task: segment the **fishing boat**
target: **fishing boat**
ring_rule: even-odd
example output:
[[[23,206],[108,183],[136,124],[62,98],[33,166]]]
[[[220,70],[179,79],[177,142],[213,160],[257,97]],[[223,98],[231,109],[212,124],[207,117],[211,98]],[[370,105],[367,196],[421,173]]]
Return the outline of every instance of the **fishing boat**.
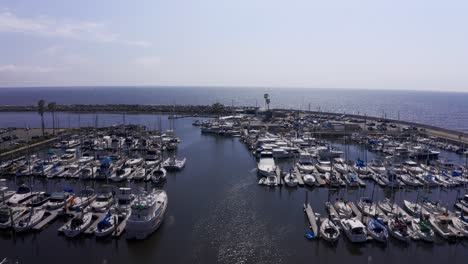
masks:
[[[340,221],[342,228],[342,229],[350,241],[354,243],[359,243],[366,242],[367,240],[367,232],[366,228],[362,222],[357,219],[353,218],[351,219],[343,219]]]
[[[378,242],[386,243],[388,239],[388,233],[387,229],[383,223],[379,220],[372,217],[369,217],[366,222],[367,226],[367,233]]]
[[[409,233],[407,224],[402,220],[398,217],[390,217],[388,223],[388,230],[391,235],[397,239],[403,242],[408,243],[410,240],[410,235]]]
[[[162,167],[157,168],[159,169],[154,169],[154,170],[150,172],[151,181],[154,183],[162,183],[162,182],[166,181],[166,177],[167,173],[166,169]]]
[[[326,218],[321,222],[319,231],[320,237],[324,239],[328,242],[333,243],[337,241],[340,235],[340,231],[338,227],[330,219]]]
[[[177,159],[174,157],[169,157],[171,158],[167,158],[163,163],[163,168],[167,170],[182,170],[184,167],[186,162],[186,158],[181,159]]]
[[[63,226],[62,230],[65,235],[66,236],[71,238],[77,236],[83,232],[91,225],[92,221],[92,215],[91,211],[86,213],[82,212],[81,213],[77,213],[68,223]]]
[[[164,218],[164,215],[168,204],[168,200],[166,192],[162,190],[154,190],[150,193],[143,193],[138,195],[131,207],[131,214],[127,221],[126,230],[126,239],[144,239],[157,230]]]
[[[292,187],[296,187],[298,184],[298,180],[296,176],[293,172],[289,172],[284,176],[284,180],[287,186]]]
[[[42,220],[44,216],[45,210],[40,208],[30,208],[29,213],[27,213],[20,218],[14,223],[13,227],[16,232],[22,232],[26,231],[30,229],[36,225]]]
[[[429,221],[422,217],[418,218],[414,218],[411,223],[411,225],[412,229],[421,240],[428,242],[434,242],[435,238],[435,236],[434,232],[431,227],[431,225]]]

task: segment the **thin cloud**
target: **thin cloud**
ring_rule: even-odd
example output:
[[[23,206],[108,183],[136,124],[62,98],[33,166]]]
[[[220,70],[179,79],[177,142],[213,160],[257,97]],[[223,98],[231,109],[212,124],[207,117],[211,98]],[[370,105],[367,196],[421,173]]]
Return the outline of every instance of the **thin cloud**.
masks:
[[[5,65],[0,65],[0,73],[47,73],[59,71],[59,69],[52,67],[37,66],[23,65],[7,64]]]
[[[159,65],[161,61],[159,57],[153,56],[148,56],[146,57],[141,57],[137,58],[132,62],[135,64],[139,66],[148,67],[152,67],[157,66]]]
[[[63,21],[47,17],[29,18],[22,18],[11,12],[7,11],[0,12],[0,32],[45,36],[67,38],[105,43],[116,43],[126,45],[145,47],[151,46],[151,42],[140,40],[128,40],[121,37],[117,34],[109,31],[107,25],[103,23],[84,21]]]

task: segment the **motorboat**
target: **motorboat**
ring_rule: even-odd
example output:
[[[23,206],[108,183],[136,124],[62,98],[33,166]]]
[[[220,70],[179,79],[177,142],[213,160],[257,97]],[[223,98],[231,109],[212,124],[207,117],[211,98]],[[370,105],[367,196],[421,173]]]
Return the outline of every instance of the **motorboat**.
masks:
[[[445,214],[441,215],[432,215],[429,219],[430,224],[431,224],[434,231],[440,236],[445,239],[449,240],[453,240],[459,237],[463,236],[459,230],[453,227],[451,217]]]
[[[348,203],[342,200],[338,200],[334,203],[334,207],[340,218],[351,218],[353,215],[352,209]]]
[[[7,204],[10,205],[17,205],[31,198],[35,195],[29,187],[23,184],[24,185],[19,186],[16,192],[8,199]]]
[[[332,169],[331,164],[329,160],[317,159],[317,164],[315,164],[315,168],[321,173],[331,173],[332,171]]]
[[[174,157],[169,157],[171,158],[167,158],[163,163],[163,168],[167,170],[182,170],[184,167],[186,162],[186,158],[181,159],[177,159]]]
[[[327,218],[320,223],[320,229],[319,231],[320,237],[324,239],[329,242],[333,243],[337,241],[340,235],[340,231],[333,221]]]
[[[131,175],[132,171],[133,170],[129,167],[123,167],[121,168],[116,170],[114,174],[111,175],[110,179],[115,182],[120,182],[126,180]]]
[[[312,159],[312,155],[306,152],[302,152],[299,154],[299,158],[297,163],[296,164],[296,165],[301,172],[309,174],[313,172],[315,167],[314,167]]]
[[[370,162],[369,167],[369,168],[373,171],[377,173],[385,173],[386,171],[386,169],[381,160],[374,159]]]
[[[435,176],[430,173],[422,173],[424,174],[419,174],[415,175],[416,179],[422,183],[425,185],[423,186],[432,187],[436,187],[440,185],[440,182],[436,180]]]
[[[4,201],[8,201],[8,199],[12,197],[15,193],[15,191],[9,191],[8,188],[6,179],[0,179],[0,203],[3,203]]]
[[[50,195],[49,199],[45,204],[45,208],[49,210],[53,210],[61,208],[64,208],[73,198],[73,196],[68,192],[63,191],[61,192],[55,192]]]
[[[77,150],[72,148],[73,149],[67,149],[65,152],[60,158],[59,162],[63,165],[68,164],[74,162],[77,158],[76,154]]]
[[[152,168],[160,164],[159,155],[159,150],[154,148],[151,148],[147,150],[145,158],[145,166],[148,168]]]
[[[333,168],[338,172],[342,174],[347,174],[349,172],[349,168],[347,164],[345,163],[343,159],[339,158],[335,158],[333,164]]]
[[[340,221],[342,228],[343,231],[351,242],[355,243],[359,243],[366,242],[367,240],[367,232],[366,228],[360,220],[353,218],[350,219],[343,219]]]
[[[468,237],[468,219],[464,218],[464,217],[463,213],[460,217],[454,216],[451,219],[453,227],[457,230],[466,238]]]
[[[273,157],[272,153],[270,152],[263,151],[260,156],[260,158],[257,166],[257,170],[258,174],[264,177],[266,177],[270,174],[274,174],[276,170],[276,166]]]
[[[379,242],[381,242],[386,243],[388,239],[388,232],[386,226],[379,220],[372,217],[367,218],[367,233],[374,239]]]
[[[415,161],[407,160],[409,161],[405,161],[403,164],[404,169],[406,169],[406,171],[412,174],[419,174],[424,173],[424,170],[420,167],[418,163],[414,162]]]
[[[309,186],[316,186],[317,184],[317,180],[313,175],[309,174],[305,174],[302,176],[304,183],[305,184]]]
[[[96,199],[92,202],[91,202],[90,206],[94,212],[102,212],[110,208],[114,201],[114,198],[111,192],[102,192],[97,194]]]
[[[271,174],[264,178],[265,180],[265,185],[272,187],[278,186],[279,182],[279,181],[278,177],[274,174]]]
[[[5,229],[10,227],[21,217],[26,213],[27,213],[28,209],[26,207],[20,206],[11,207],[4,205],[3,204],[0,208],[0,229]]]
[[[163,220],[166,209],[167,208],[168,200],[166,192],[162,190],[154,190],[150,193],[140,193],[131,206],[131,213],[126,225],[126,239],[144,239],[157,230]]]
[[[397,239],[403,242],[404,242],[408,243],[410,240],[410,236],[407,224],[404,221],[397,217],[390,217],[388,221],[388,229],[390,234]]]
[[[84,213],[86,212],[80,212],[82,213],[77,213],[69,222],[62,227],[62,230],[65,235],[66,236],[71,238],[77,236],[86,230],[91,225],[92,221],[92,213],[90,212]]]
[[[287,173],[284,177],[285,184],[290,187],[296,187],[298,184],[298,180],[295,174],[296,173],[291,172],[289,173]]]
[[[375,203],[373,203],[371,199],[367,197],[361,197],[357,204],[357,206],[362,213],[366,216],[374,217],[375,216],[378,214],[377,211],[377,207]]]
[[[414,218],[411,223],[412,230],[414,231],[419,238],[420,239],[427,242],[434,242],[435,238],[435,235],[433,229],[432,231],[431,225],[429,221],[421,217],[419,218]]]
[[[30,229],[36,225],[43,219],[45,212],[45,210],[40,208],[30,208],[29,213],[27,213],[20,218],[16,221],[14,223],[13,227],[16,232],[22,232],[26,231]]]
[[[82,168],[80,172],[79,173],[79,178],[84,180],[87,179],[94,179],[96,176],[98,172],[98,167],[93,165],[87,165],[86,167]]]
[[[96,193],[95,193],[94,189],[93,189],[86,188],[82,190],[74,197],[70,203],[70,207],[75,210],[81,210],[83,209],[92,203],[97,197]]]
[[[118,223],[118,217],[116,214],[112,214],[109,210],[105,216],[97,225],[94,231],[94,234],[98,237],[103,237],[107,236],[111,234],[116,230]]]
[[[151,181],[154,183],[162,183],[162,182],[166,181],[166,175],[167,173],[165,168],[161,167],[159,168],[154,170],[150,172]]]
[[[144,160],[142,159],[144,158],[131,158],[127,160],[125,164],[130,167],[138,166],[142,164]]]
[[[416,179],[408,174],[401,174],[400,176],[399,174],[399,179],[405,184],[409,186],[415,187],[419,187],[424,185]]]
[[[77,164],[70,164],[65,166],[64,165],[64,170],[61,175],[61,176],[65,178],[78,178],[79,176],[80,170],[80,166]]]
[[[26,202],[26,206],[31,207],[39,207],[43,205],[49,201],[51,195],[49,194],[51,193],[43,192],[39,192],[39,193],[30,199]]]

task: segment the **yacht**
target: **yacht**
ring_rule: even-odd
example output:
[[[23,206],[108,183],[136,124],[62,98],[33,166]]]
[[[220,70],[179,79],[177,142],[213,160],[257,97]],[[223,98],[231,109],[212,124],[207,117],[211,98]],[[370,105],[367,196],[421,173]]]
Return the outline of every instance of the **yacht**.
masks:
[[[289,152],[282,148],[273,148],[272,151],[273,158],[290,158],[292,156]]]
[[[305,152],[301,152],[299,155],[299,158],[297,163],[296,164],[296,165],[301,172],[309,174],[313,172],[314,171],[314,167],[311,154]]]
[[[272,153],[270,152],[263,151],[260,156],[260,158],[257,167],[257,171],[259,175],[266,177],[270,174],[274,174],[276,169],[275,161],[274,161]]]
[[[77,157],[76,154],[76,149],[67,149],[63,155],[60,158],[59,162],[64,165],[67,164],[71,163],[75,161]]]
[[[357,219],[353,218],[351,219],[342,219],[340,222],[343,230],[346,235],[351,242],[356,243],[366,242],[367,240],[367,233],[366,228],[362,222]]]
[[[163,163],[163,165],[164,169],[169,170],[182,170],[184,167],[186,162],[186,158],[181,159],[177,159],[174,157],[170,157],[172,158],[167,158]]]
[[[166,192],[162,190],[154,190],[148,194],[139,194],[131,206],[131,213],[126,226],[126,239],[145,239],[159,227],[164,218],[164,215],[168,204],[168,200]]]

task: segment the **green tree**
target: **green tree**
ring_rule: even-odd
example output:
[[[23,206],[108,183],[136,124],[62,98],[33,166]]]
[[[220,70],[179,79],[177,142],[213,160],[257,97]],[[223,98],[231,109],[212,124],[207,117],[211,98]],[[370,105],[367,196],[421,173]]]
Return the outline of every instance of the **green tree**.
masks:
[[[45,101],[42,99],[38,101],[38,112],[41,117],[41,124],[42,132],[42,136],[45,136],[45,128],[44,121],[45,105]]]
[[[55,135],[55,119],[56,103],[54,102],[52,102],[47,105],[47,106],[49,113],[50,111],[52,115],[53,127],[53,135]]]
[[[219,103],[216,103],[211,106],[212,110],[213,113],[219,116],[220,115],[225,111],[225,107],[224,105]]]

